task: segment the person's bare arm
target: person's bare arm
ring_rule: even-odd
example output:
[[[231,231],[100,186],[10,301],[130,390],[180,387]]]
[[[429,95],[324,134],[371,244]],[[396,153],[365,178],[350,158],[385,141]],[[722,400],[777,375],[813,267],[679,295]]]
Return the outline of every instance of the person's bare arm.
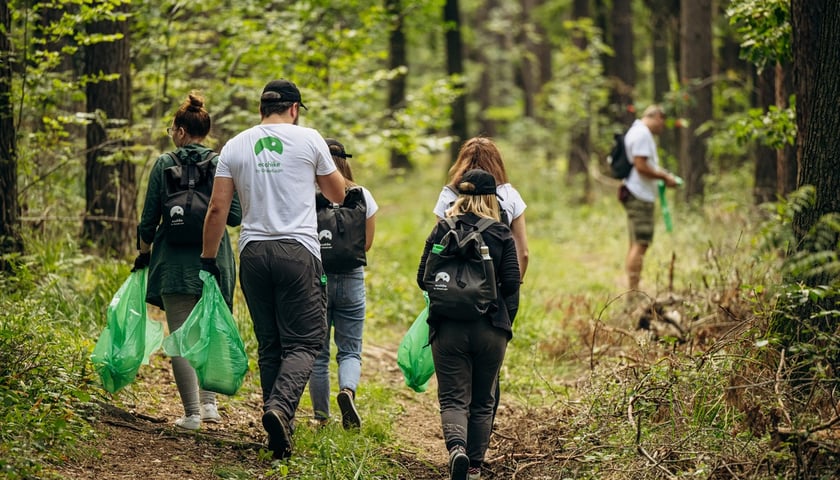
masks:
[[[660,179],[664,180],[667,187],[676,187],[677,183],[674,177],[667,172],[663,170],[656,169],[651,167],[647,160],[647,157],[641,156],[635,156],[633,160],[634,167],[639,174],[649,178]]]
[[[203,233],[203,242],[201,258],[216,258],[220,244],[225,228],[235,189],[232,178],[216,177],[204,224]]]
[[[365,251],[367,252],[371,247],[374,239],[375,229],[375,214],[370,217],[366,219],[365,226]]]
[[[528,240],[527,239],[525,215],[523,214],[513,220],[511,224],[511,229],[516,246],[517,257],[519,265],[520,275],[520,281],[524,281],[524,277],[528,266],[529,258]]]
[[[326,175],[320,175],[316,176],[316,181],[321,192],[329,201],[339,204],[343,202],[345,195],[345,179],[337,169],[330,174]]]

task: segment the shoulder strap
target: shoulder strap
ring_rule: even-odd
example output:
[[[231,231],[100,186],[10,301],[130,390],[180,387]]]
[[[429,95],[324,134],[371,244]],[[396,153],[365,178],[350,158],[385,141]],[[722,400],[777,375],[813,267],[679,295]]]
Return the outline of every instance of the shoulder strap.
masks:
[[[457,228],[457,224],[456,217],[445,217],[444,220],[447,225],[448,225],[450,230],[454,230]]]
[[[496,220],[487,217],[483,217],[476,223],[476,229],[479,233],[483,232],[492,225],[496,223]]]
[[[167,155],[171,158],[172,158],[176,165],[181,166],[183,166],[178,157],[174,152],[167,152]]]

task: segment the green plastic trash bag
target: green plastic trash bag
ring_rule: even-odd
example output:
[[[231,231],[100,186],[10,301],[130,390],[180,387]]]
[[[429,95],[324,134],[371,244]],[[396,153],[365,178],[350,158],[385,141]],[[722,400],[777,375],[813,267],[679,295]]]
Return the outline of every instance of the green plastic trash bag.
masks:
[[[140,366],[148,363],[150,355],[161,346],[163,338],[163,324],[147,318],[146,301],[147,267],[131,273],[115,294],[106,310],[106,325],[97,342],[91,356],[91,360],[100,376],[104,388],[110,393],[114,393],[134,381]]]
[[[182,326],[164,340],[164,350],[168,356],[180,356],[187,359],[196,372],[201,389],[228,395],[234,395],[242,384],[248,368],[248,361],[245,349],[232,315],[213,275],[202,270],[199,275],[203,283],[202,295]]]
[[[397,357],[397,362],[405,378],[406,385],[418,393],[426,391],[429,381],[435,370],[431,348],[429,341],[429,327],[427,320],[429,313],[429,295],[424,291],[425,306],[404,336],[399,345]]]

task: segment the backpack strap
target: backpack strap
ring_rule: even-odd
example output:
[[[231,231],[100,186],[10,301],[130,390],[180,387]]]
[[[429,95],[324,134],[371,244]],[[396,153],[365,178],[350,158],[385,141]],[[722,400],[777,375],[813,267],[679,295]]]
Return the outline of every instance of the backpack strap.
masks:
[[[496,223],[496,220],[486,217],[482,217],[476,225],[476,229],[479,233],[483,232],[491,226]]]
[[[167,152],[167,155],[174,161],[177,166],[181,166],[182,167],[183,165],[180,161],[177,155],[176,156],[174,152]]]

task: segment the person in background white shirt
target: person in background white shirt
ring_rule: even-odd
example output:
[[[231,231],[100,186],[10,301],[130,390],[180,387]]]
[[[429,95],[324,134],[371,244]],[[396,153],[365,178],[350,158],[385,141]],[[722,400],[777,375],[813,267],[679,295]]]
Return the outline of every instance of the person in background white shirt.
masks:
[[[650,105],[643,113],[642,118],[635,121],[625,135],[625,149],[633,167],[629,175],[623,182],[619,192],[619,198],[627,213],[629,234],[629,248],[626,258],[625,267],[628,280],[628,286],[631,291],[638,291],[640,282],[644,256],[653,239],[654,227],[654,211],[659,179],[664,181],[666,186],[674,188],[678,185],[675,177],[659,167],[656,142],[653,138],[664,130],[666,115],[659,105]]]

